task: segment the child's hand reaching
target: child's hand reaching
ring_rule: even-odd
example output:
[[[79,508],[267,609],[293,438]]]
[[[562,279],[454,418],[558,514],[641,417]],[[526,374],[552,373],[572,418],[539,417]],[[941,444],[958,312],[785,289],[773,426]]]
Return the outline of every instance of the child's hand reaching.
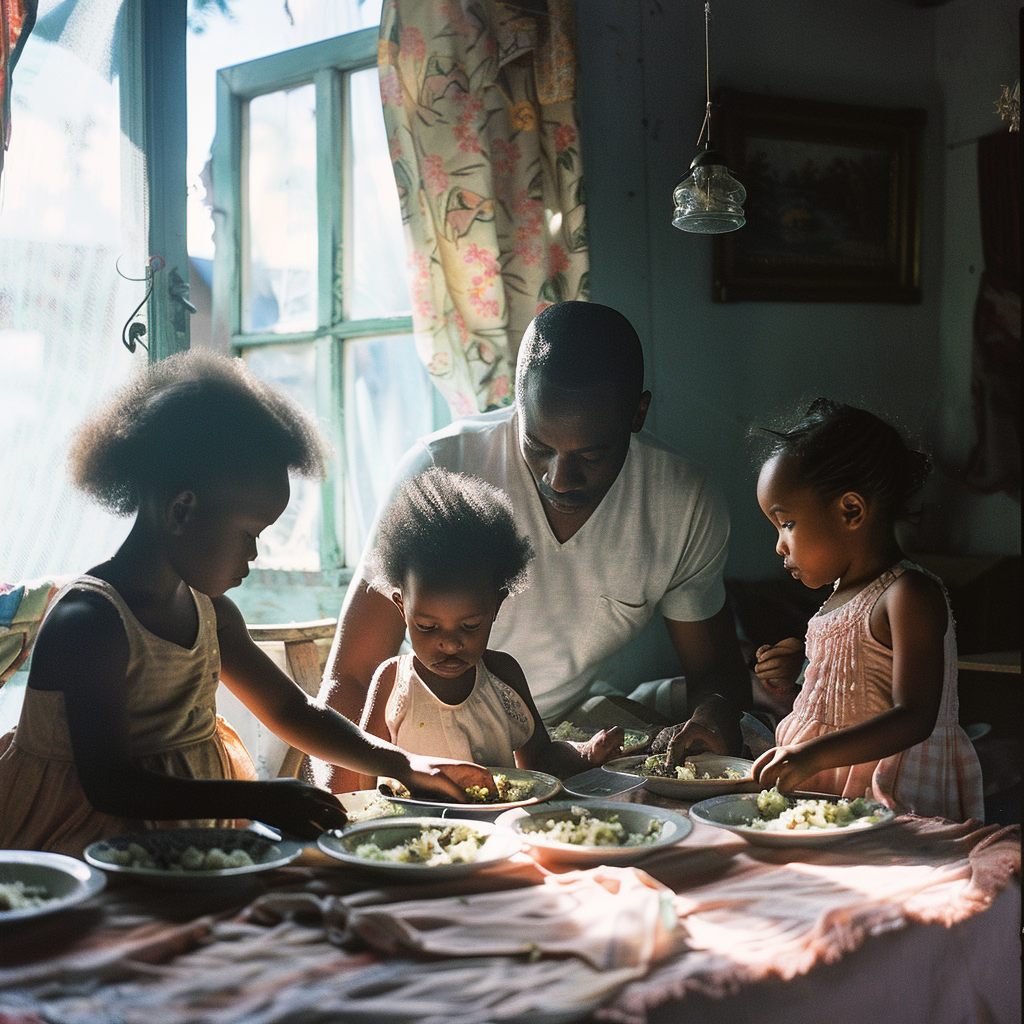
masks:
[[[611,758],[622,755],[622,745],[625,735],[624,731],[619,725],[609,729],[603,729],[594,734],[591,738],[584,742],[577,744],[577,748],[592,766],[599,766]]]
[[[758,679],[772,696],[779,697],[789,694],[794,688],[805,658],[804,642],[793,636],[773,645],[763,645],[757,649],[755,656],[756,660],[754,670]]]
[[[805,744],[795,744],[774,747],[764,752],[752,765],[752,775],[765,788],[777,787],[780,792],[791,792],[820,769],[810,763],[810,758]]]
[[[420,755],[408,754],[409,770],[395,776],[414,794],[450,802],[467,803],[466,789],[475,786],[496,790],[493,778],[486,769],[473,763]]]
[[[287,833],[305,839],[314,839],[327,830],[344,828],[347,823],[347,816],[337,797],[325,791],[294,778],[284,778],[251,785],[260,787],[260,801],[254,817]]]

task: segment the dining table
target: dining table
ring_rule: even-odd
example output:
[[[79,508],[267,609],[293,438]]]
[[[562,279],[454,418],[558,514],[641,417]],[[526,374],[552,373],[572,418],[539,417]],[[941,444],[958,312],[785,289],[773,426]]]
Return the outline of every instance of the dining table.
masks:
[[[104,889],[76,907],[0,928],[0,1024],[288,1024],[344,1021],[395,1024],[548,1024],[609,1021],[625,1024],[728,1024],[739,1021],[1018,1024],[1021,1018],[1020,827],[899,815],[886,827],[843,836],[833,842],[765,846],[699,820],[679,842],[639,854],[633,862],[550,867],[522,852],[473,874],[409,882],[342,864],[311,843],[292,863],[215,888],[164,888],[111,874]],[[640,789],[615,799],[687,813],[691,804]]]

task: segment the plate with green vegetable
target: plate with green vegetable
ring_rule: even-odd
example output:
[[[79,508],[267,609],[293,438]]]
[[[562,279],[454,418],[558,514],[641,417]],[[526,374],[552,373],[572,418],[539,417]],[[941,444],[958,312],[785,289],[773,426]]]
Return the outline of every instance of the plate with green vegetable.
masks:
[[[467,790],[467,803],[460,803],[436,801],[412,797],[406,788],[393,780],[385,784],[393,793],[385,793],[392,802],[412,808],[443,808],[447,811],[467,816],[488,815],[513,808],[531,805],[548,800],[561,790],[561,782],[553,776],[532,770],[486,766],[495,784],[494,792],[473,787]]]
[[[644,788],[657,794],[685,801],[699,800],[740,791],[748,791],[756,785],[751,774],[753,762],[742,758],[723,755],[701,754],[687,758],[683,765],[667,766],[667,753],[646,757],[618,758],[605,763],[602,767],[607,771],[644,778]]]
[[[470,819],[423,817],[399,818],[367,821],[320,835],[317,845],[323,853],[351,867],[392,876],[393,880],[437,880],[467,875],[504,862],[520,851],[523,845],[512,833],[489,822]]]
[[[757,793],[733,794],[715,797],[693,804],[689,813],[693,820],[727,830],[741,836],[755,845],[773,846],[796,845],[815,845],[847,838],[884,827],[895,819],[896,813],[878,802],[864,798],[847,799],[816,794],[801,794],[783,795],[774,788]]]
[[[495,824],[508,828],[522,840],[531,856],[542,864],[556,866],[584,866],[604,863],[615,864],[637,860],[652,850],[679,842],[692,830],[692,824],[686,817],[659,807],[614,801],[559,801],[538,807],[513,809],[500,815]]]

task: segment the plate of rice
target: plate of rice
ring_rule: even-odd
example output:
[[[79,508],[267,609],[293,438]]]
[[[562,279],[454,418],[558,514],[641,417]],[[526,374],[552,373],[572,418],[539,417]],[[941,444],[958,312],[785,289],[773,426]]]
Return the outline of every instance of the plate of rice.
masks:
[[[429,809],[441,808],[461,816],[489,815],[517,807],[526,806],[548,800],[561,790],[561,782],[553,776],[532,770],[487,766],[495,783],[495,791],[483,790],[473,786],[467,789],[467,803],[444,802],[412,797],[406,788],[394,780],[386,780],[385,784],[395,793],[387,798],[394,803],[412,808],[423,808],[425,813],[430,813]]]
[[[514,809],[500,815],[495,823],[512,831],[523,841],[532,857],[541,863],[556,866],[591,866],[602,863],[617,864],[637,860],[652,850],[677,843],[690,833],[693,825],[687,818],[672,811],[653,806],[614,801],[565,801],[546,804],[540,807]]]
[[[191,889],[218,888],[235,881],[247,880],[249,876],[284,866],[297,858],[305,848],[302,843],[290,840],[275,841],[245,829],[195,828],[155,830],[121,835],[93,843],[84,850],[84,857],[88,863],[108,873],[167,888]]]
[[[648,756],[613,759],[602,766],[607,771],[644,778],[644,788],[657,794],[685,801],[701,800],[714,796],[750,789],[755,784],[751,773],[753,764],[750,760],[725,755],[701,754],[687,758],[683,765],[668,767],[666,753]]]
[[[794,794],[787,796],[773,788],[756,793],[733,794],[711,798],[694,804],[690,809],[690,816],[696,821],[724,829],[739,835],[755,845],[775,846],[794,845],[815,845],[847,838],[886,826],[896,818],[895,812],[880,803],[865,798],[847,799],[816,794]]]
[[[0,927],[64,910],[89,898],[104,888],[107,879],[103,873],[73,857],[49,852],[17,850],[0,850]]]
[[[599,727],[578,725],[567,720],[563,721],[548,730],[550,738],[555,741],[585,742],[601,730]],[[646,747],[650,742],[652,737],[650,733],[646,731],[623,726],[624,736],[622,747],[623,756],[635,754]],[[608,730],[613,727],[607,725]]]
[[[504,862],[520,851],[523,845],[513,833],[490,822],[471,819],[420,817],[369,820],[323,834],[318,840],[318,848],[325,854],[351,867],[392,876],[394,880],[435,880],[464,876]]]

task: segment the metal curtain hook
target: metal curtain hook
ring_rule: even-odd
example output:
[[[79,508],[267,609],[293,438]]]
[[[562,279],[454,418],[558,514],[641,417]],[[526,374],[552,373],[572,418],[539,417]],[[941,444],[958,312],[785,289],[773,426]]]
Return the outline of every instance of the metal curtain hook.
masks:
[[[145,296],[128,318],[122,330],[122,342],[129,352],[134,353],[138,344],[148,351],[148,347],[140,338],[146,334],[147,329],[144,323],[135,320],[149,299],[154,289],[155,273],[164,267],[165,262],[162,256],[154,255],[149,258],[146,265],[144,278],[137,278],[129,277],[120,270],[119,264],[120,256],[115,263],[115,269],[122,278],[129,281],[145,282],[147,286]]]

